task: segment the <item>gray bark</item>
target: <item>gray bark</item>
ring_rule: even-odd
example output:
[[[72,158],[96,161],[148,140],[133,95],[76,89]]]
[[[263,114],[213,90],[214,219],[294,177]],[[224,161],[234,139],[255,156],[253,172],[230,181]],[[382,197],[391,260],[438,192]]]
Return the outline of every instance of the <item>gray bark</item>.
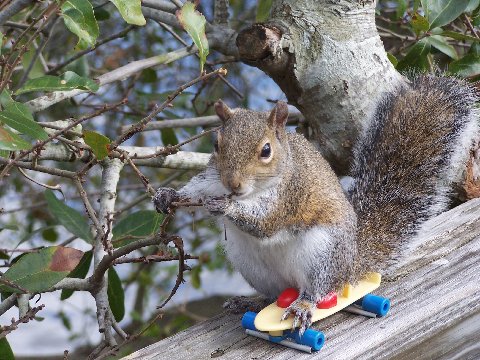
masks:
[[[285,93],[290,103],[298,107],[312,128],[311,137],[338,174],[344,174],[348,171],[351,158],[351,148],[359,132],[363,129],[379,98],[385,92],[391,90],[404,80],[389,61],[375,26],[375,1],[287,0],[277,0],[273,2],[272,16],[268,23],[254,26],[243,31],[236,37],[241,59],[248,64],[259,67],[274,79]]]

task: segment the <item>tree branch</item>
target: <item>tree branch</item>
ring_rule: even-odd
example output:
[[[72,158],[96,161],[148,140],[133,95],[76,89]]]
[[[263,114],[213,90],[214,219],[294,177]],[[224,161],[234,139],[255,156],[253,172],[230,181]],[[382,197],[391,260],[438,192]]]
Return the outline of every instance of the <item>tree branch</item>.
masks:
[[[28,6],[33,3],[33,0],[13,0],[7,8],[0,12],[0,26],[4,25],[7,20],[21,11]]]
[[[99,85],[103,86],[110,83],[123,80],[147,68],[163,64],[167,64],[197,52],[197,48],[185,48],[187,47],[165,54],[159,55],[146,59],[135,61],[102,75],[97,78]],[[78,90],[62,91],[57,91],[37,98],[24,103],[29,107],[32,112],[37,112],[45,109],[63,100],[68,99],[77,95],[88,92],[87,90]]]

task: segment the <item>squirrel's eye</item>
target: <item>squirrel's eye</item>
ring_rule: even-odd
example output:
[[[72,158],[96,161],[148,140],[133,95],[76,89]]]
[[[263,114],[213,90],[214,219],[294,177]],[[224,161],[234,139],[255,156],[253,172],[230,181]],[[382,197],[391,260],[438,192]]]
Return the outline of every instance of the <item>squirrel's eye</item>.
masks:
[[[266,143],[263,147],[260,154],[261,158],[262,158],[266,159],[270,157],[271,153],[271,148],[269,143]]]
[[[218,139],[217,139],[214,144],[214,149],[217,154],[219,151]]]

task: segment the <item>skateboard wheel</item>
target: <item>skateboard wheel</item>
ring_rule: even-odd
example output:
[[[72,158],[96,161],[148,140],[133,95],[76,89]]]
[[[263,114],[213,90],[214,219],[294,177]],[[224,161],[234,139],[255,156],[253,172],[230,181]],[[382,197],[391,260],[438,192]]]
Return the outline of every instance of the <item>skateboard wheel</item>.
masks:
[[[242,320],[242,326],[243,328],[252,330],[257,331],[256,327],[255,329],[254,321],[257,314],[258,313],[252,312],[247,312],[243,315]]]
[[[362,298],[362,309],[366,311],[372,312],[381,317],[385,316],[388,312],[390,308],[390,300],[376,295],[369,294]]]
[[[323,332],[312,329],[307,329],[301,337],[299,335],[298,331],[295,332],[295,341],[299,344],[311,347],[313,349],[312,350],[316,351],[320,350],[323,346],[325,341],[325,336]]]

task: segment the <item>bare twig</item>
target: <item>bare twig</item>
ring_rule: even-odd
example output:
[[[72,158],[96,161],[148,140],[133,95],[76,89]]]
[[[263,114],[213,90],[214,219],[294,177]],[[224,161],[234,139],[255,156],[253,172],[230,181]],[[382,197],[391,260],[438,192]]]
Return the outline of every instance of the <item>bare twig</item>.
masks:
[[[150,58],[135,61],[104,74],[98,77],[97,80],[100,86],[104,86],[113,82],[123,80],[147,68],[162,64],[167,64],[192,54],[199,50],[195,48],[183,48],[170,52],[170,53],[158,55]],[[33,112],[43,110],[61,101],[89,91],[87,90],[75,89],[77,90],[63,91],[57,91],[34,99],[25,103]]]
[[[49,136],[47,140],[40,141],[30,149],[26,151],[23,151],[13,159],[8,161],[6,165],[0,173],[0,181],[7,174],[11,167],[15,166],[19,166],[19,161],[25,157],[29,154],[39,151],[48,143],[56,139],[63,134],[69,130],[75,127],[81,123],[85,121],[100,115],[105,112],[106,112],[123,104],[127,101],[125,99],[117,103],[110,105],[104,105],[101,109],[94,112],[81,117],[64,128],[60,130]]]
[[[0,327],[0,339],[3,338],[11,332],[17,329],[19,325],[20,324],[29,322],[29,321],[34,319],[37,313],[45,307],[45,305],[39,305],[41,306],[31,308],[25,315],[21,317],[17,320],[12,319],[11,324],[9,325]]]
[[[0,284],[2,284],[14,289],[19,290],[20,292],[25,294],[29,291],[20,286],[2,277],[1,279],[0,277]]]
[[[119,32],[100,40],[92,46],[82,51],[76,53],[68,59],[61,63],[55,66],[48,71],[47,74],[53,74],[58,72],[58,71],[79,58],[95,50],[99,47],[113,40],[124,37],[130,31],[136,27],[132,25],[129,25],[123,30]]]
[[[130,138],[135,134],[143,130],[148,123],[159,113],[169,106],[175,98],[185,90],[190,87],[201,81],[207,80],[220,74],[222,75],[226,75],[226,69],[221,68],[207,74],[204,74],[189,82],[177,88],[174,92],[170,94],[167,98],[161,105],[156,107],[150,114],[139,122],[133,125],[127,130],[122,133],[115,141],[110,144],[110,149],[114,150],[122,143]]]
[[[177,255],[149,255],[145,256],[131,258],[126,258],[128,257],[116,259],[113,263],[115,265],[119,264],[132,263],[140,263],[161,262],[165,262],[169,261],[180,260],[180,257]],[[186,254],[182,257],[186,260],[193,259],[198,260],[200,256],[194,256]]]

